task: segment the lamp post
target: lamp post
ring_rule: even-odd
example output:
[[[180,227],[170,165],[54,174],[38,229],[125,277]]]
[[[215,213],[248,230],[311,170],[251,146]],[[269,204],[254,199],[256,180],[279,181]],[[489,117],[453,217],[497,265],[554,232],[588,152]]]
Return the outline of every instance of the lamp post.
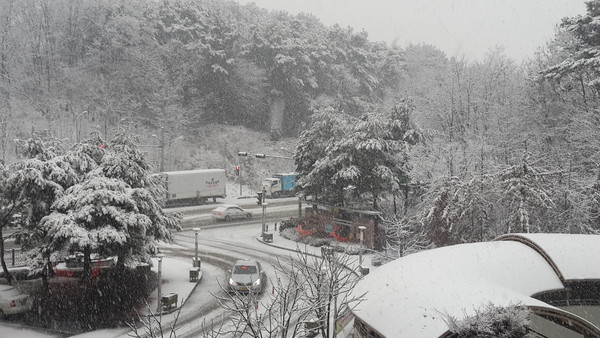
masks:
[[[262,199],[262,204],[261,202],[262,210],[262,230],[261,235],[265,236],[264,235],[266,231],[265,230],[265,222],[266,212],[266,208],[268,204],[265,201],[266,192],[264,188],[263,188],[261,197]]]
[[[161,290],[162,278],[161,274],[162,270],[162,260],[164,256],[164,254],[157,254],[156,256],[158,260],[158,280],[157,297],[158,301],[157,310],[158,313],[162,313],[162,302],[161,297],[162,299]]]
[[[200,265],[198,259],[198,234],[201,229],[202,228],[196,227],[194,227],[193,230],[195,233],[195,256],[193,264],[193,267],[200,267]]]
[[[359,261],[359,265],[362,270],[362,261],[364,242],[364,230],[367,228],[364,226],[359,226],[360,236],[360,242]]]

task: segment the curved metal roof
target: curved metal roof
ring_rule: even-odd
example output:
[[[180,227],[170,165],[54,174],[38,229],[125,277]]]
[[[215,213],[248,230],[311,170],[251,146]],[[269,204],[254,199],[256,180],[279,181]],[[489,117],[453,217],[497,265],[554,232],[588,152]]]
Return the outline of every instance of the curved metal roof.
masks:
[[[574,322],[577,330],[586,330],[600,336],[600,329],[583,319],[535,298],[535,295],[564,290],[565,284],[580,281],[600,281],[600,236],[589,235],[541,234],[510,234],[499,237],[496,241],[449,246],[421,252],[401,258],[374,270],[360,281],[355,289],[356,294],[367,292],[365,299],[353,312],[360,320],[385,337],[439,337],[445,335],[448,329],[445,319],[449,316],[460,318],[474,314],[476,310],[489,303],[505,306],[516,305],[529,307],[537,314],[558,320]]]

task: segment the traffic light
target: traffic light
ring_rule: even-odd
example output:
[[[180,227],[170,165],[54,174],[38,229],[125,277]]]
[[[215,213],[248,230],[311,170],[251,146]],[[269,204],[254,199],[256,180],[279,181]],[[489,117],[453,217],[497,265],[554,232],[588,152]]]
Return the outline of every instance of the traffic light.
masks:
[[[263,198],[263,194],[262,192],[258,192],[257,195],[257,203],[258,205],[262,205]]]
[[[239,177],[240,174],[240,166],[236,166],[235,169],[236,172]]]
[[[246,152],[238,152],[238,156],[246,156],[249,154]]]

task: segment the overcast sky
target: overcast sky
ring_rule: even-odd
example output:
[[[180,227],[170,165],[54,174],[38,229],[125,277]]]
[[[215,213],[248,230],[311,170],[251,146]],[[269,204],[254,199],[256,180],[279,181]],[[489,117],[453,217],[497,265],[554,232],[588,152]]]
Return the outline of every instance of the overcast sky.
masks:
[[[356,31],[366,30],[371,40],[390,42],[396,41],[403,48],[409,43],[426,43],[434,45],[450,56],[465,56],[470,60],[478,60],[493,47],[499,45],[504,46],[507,55],[515,60],[520,61],[532,56],[537,48],[553,37],[556,25],[560,23],[561,18],[586,14],[585,0],[235,0],[242,4],[254,2],[257,6],[269,9],[285,10],[293,14],[304,12],[312,13],[328,26],[338,23],[343,26],[352,26]]]

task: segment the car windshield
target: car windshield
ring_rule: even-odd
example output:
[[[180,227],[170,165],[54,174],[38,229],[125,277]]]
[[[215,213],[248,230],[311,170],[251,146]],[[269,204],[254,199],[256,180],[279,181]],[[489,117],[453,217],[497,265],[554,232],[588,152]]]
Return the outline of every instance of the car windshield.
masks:
[[[257,268],[256,266],[246,265],[238,265],[234,267],[233,273],[236,274],[253,274],[257,273]]]

